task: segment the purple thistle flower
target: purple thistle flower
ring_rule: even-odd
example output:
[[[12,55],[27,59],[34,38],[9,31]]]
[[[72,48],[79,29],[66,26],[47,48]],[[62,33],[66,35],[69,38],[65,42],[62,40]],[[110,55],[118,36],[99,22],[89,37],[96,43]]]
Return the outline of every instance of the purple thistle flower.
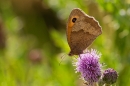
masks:
[[[78,59],[77,57],[77,60],[75,64],[76,68],[76,72],[80,72],[82,77],[90,84],[91,84],[98,81],[101,75],[101,67],[100,69],[101,65],[99,62],[99,59],[101,55],[101,54],[96,51],[97,50],[91,49],[91,51],[88,51],[84,54],[80,54]]]
[[[115,83],[118,77],[118,76],[117,72],[113,69],[111,68],[109,68],[105,70],[103,74],[103,78],[102,76],[103,81],[107,84],[111,84]]]

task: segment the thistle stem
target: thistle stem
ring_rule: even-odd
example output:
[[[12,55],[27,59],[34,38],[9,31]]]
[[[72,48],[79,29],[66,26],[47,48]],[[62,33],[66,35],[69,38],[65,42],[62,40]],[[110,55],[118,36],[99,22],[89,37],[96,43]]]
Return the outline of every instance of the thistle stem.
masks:
[[[112,86],[109,84],[105,84],[105,86]]]
[[[98,86],[98,83],[94,82],[88,85],[87,83],[87,86]]]

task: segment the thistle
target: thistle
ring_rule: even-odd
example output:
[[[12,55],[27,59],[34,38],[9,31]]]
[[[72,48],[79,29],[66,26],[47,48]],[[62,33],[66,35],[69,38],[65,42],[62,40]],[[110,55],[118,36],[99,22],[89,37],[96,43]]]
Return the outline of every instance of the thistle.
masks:
[[[76,72],[80,72],[81,73],[81,77],[83,77],[85,81],[87,81],[88,86],[94,86],[95,83],[98,82],[98,81],[101,76],[101,64],[99,63],[99,59],[101,55],[100,53],[99,53],[95,50],[91,49],[91,51],[86,51],[88,52],[84,54],[80,54],[79,57],[78,59],[77,57],[77,60],[75,64],[76,68]]]

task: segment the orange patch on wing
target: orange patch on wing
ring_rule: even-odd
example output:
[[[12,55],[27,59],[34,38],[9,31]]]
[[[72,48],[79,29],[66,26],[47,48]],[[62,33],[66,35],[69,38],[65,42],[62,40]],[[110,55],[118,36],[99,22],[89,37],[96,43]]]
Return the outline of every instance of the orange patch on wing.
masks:
[[[69,37],[67,37],[69,44],[70,42],[70,37],[72,29],[72,28],[74,24],[72,21],[73,18],[79,18],[79,16],[75,16],[71,18],[68,24],[67,31],[67,36]]]

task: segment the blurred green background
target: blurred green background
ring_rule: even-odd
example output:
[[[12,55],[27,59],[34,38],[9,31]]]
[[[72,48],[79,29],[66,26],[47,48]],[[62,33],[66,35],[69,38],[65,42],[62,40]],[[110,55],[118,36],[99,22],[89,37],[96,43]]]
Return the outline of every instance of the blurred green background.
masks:
[[[66,40],[66,22],[71,10],[74,8],[80,8],[85,11],[88,15],[93,16],[98,20],[103,30],[103,34],[98,37],[89,48],[93,48],[97,50],[102,53],[101,60],[100,58],[101,63],[105,63],[107,65],[102,69],[110,68],[114,68],[119,74],[118,80],[114,86],[130,86],[130,0],[0,0],[0,86],[83,86],[83,82],[80,78],[79,74],[75,74],[75,68],[72,63],[74,56],[70,57],[67,55],[69,51],[69,47]],[[60,58],[63,57],[64,59]]]

